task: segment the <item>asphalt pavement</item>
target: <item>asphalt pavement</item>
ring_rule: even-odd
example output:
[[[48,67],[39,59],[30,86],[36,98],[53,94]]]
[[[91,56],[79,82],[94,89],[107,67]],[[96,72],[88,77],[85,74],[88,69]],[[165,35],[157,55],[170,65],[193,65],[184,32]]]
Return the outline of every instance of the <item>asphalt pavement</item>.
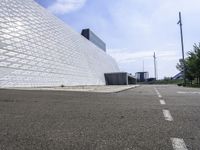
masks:
[[[178,87],[174,85],[165,86],[161,85],[145,85],[139,87],[120,92],[114,93],[75,92],[69,91],[52,91],[10,90],[0,89],[0,150],[200,150],[200,89]]]

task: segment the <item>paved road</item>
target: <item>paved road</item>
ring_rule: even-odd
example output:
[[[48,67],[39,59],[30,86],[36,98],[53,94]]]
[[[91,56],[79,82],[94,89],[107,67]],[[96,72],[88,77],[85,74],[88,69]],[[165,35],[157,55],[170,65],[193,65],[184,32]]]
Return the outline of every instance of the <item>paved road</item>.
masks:
[[[185,88],[174,86],[151,86],[141,86],[137,88],[117,93],[103,93],[48,91],[29,91],[7,90],[0,90],[0,150],[90,150],[178,150],[200,150],[200,89],[195,89]]]

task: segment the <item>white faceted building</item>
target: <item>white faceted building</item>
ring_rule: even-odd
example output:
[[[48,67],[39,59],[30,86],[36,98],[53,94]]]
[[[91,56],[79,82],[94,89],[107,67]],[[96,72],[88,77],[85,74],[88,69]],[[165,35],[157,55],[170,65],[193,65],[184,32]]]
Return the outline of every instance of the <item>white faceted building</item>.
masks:
[[[104,73],[111,72],[118,72],[119,69],[114,59],[109,56],[102,50],[75,31],[70,28],[70,27],[32,0],[0,0],[0,87],[37,87],[41,86],[80,85],[104,85],[105,83]]]

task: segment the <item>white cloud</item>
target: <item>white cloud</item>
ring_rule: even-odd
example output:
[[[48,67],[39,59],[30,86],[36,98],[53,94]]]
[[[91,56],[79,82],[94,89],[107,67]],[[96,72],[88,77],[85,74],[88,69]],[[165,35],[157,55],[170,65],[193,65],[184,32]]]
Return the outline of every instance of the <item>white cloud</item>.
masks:
[[[152,50],[151,52],[150,50],[146,51],[138,51],[123,49],[107,49],[108,53],[116,60],[120,67],[121,71],[127,71],[133,73],[140,71],[143,71],[143,62],[144,64],[144,71],[148,71],[149,72],[151,77],[155,76],[154,75],[154,70],[153,55],[154,51]],[[165,76],[169,76],[169,77],[174,75],[179,71],[177,70],[176,69],[176,64],[178,61],[180,57],[176,50],[157,50],[156,53],[158,65],[158,72],[159,78],[163,78]]]
[[[168,1],[158,0],[149,1],[143,0],[136,0],[132,1],[128,0],[118,1],[110,8],[110,13],[112,17],[113,24],[115,25],[115,31],[117,31],[119,40],[110,46],[110,48],[117,47],[123,49],[121,50],[113,49],[108,51],[117,61],[121,69],[124,71],[133,72],[142,71],[143,60],[145,64],[145,70],[150,72],[151,75],[153,75],[153,52],[156,51],[157,55],[159,77],[162,78],[165,76],[171,76],[175,75],[179,71],[176,69],[176,65],[181,57],[181,50],[180,35],[179,26],[177,25],[178,19],[178,12],[181,11],[182,13],[183,25],[184,38],[185,52],[191,50],[194,43],[199,41],[199,36],[200,30],[199,26],[198,26],[200,22],[198,18],[200,14],[199,8],[200,2],[199,0],[175,0],[166,0]]]
[[[123,49],[110,49],[108,50],[107,50],[110,55],[119,63],[127,63],[134,62],[138,60],[146,60],[153,59],[153,57],[154,51],[129,51],[125,49],[121,50]],[[177,59],[179,58],[179,54],[175,51],[156,51],[156,53],[157,57],[163,60],[170,60],[168,61],[172,60]]]
[[[48,11],[49,10],[54,13],[57,14],[65,14],[79,9],[83,7],[86,1],[87,0],[56,0],[56,2],[55,2],[50,6],[48,7]]]
[[[181,47],[179,26],[177,25],[178,19],[178,12],[182,11],[183,27],[185,52],[191,50],[194,42],[199,42],[200,29],[199,26],[200,22],[199,18],[200,14],[199,8],[200,2],[199,0],[169,0],[165,1],[161,0],[154,0],[150,1],[144,0],[124,0],[120,1],[112,0],[100,0],[95,1],[91,0],[86,7],[88,8],[83,12],[79,12],[77,16],[79,20],[68,17],[63,18],[66,22],[70,22],[76,30],[80,31],[82,28],[89,27],[106,42],[108,49],[108,53],[116,59],[122,71],[133,72],[141,71],[143,60],[145,64],[145,70],[150,72],[153,76],[153,52],[156,51],[158,63],[159,78],[166,76],[172,76],[178,72],[176,65],[181,56]],[[67,13],[81,8],[85,3],[85,1],[77,0],[78,3],[74,4],[75,0],[55,0],[55,3],[48,8],[53,12],[59,14]]]

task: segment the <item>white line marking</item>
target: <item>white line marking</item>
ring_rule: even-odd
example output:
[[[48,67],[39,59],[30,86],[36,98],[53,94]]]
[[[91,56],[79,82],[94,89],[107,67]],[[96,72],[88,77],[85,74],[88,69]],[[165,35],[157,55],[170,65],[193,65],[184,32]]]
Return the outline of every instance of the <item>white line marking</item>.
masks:
[[[160,104],[162,105],[166,105],[166,104],[165,100],[160,100]]]
[[[164,109],[163,111],[163,115],[164,115],[166,121],[173,121],[173,119],[169,110]]]
[[[185,143],[183,139],[177,138],[171,138],[172,144],[174,150],[188,150]]]
[[[176,93],[181,94],[200,94],[200,92],[187,92],[179,91]]]
[[[156,88],[154,88],[159,98],[162,98],[161,94],[159,92]]]

